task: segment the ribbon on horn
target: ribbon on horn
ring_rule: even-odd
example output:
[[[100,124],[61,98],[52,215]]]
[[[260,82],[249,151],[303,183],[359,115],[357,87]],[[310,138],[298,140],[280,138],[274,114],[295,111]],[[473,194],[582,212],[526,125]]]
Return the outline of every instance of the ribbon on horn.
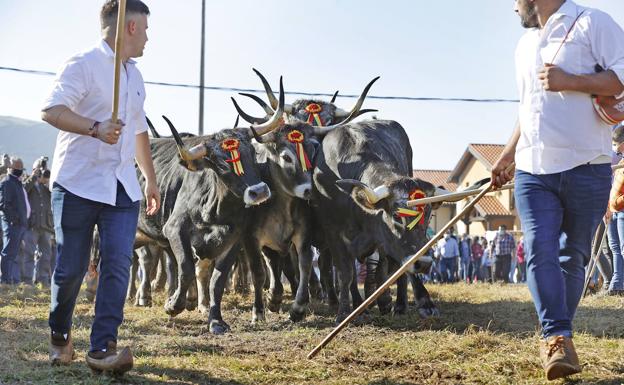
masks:
[[[306,172],[312,168],[311,164],[303,146],[304,135],[301,131],[297,130],[293,130],[287,134],[287,140],[290,142],[295,144],[296,148],[297,156],[301,163],[303,171]]]
[[[425,214],[424,205],[419,205],[415,207],[415,210],[404,208],[399,208],[396,214],[400,217],[407,217],[415,219],[407,225],[408,230],[412,230],[417,224],[424,224]],[[421,199],[426,197],[426,194],[421,190],[415,190],[410,193],[409,200]]]
[[[221,146],[223,150],[230,152],[231,159],[226,159],[226,163],[232,163],[233,169],[236,175],[240,176],[244,174],[244,172],[241,160],[240,154],[238,150],[240,146],[240,142],[236,139],[227,139],[222,142]]]
[[[319,114],[322,110],[322,108],[319,104],[315,103],[310,103],[305,107],[305,111],[309,114],[308,117],[307,123],[311,125],[312,125],[315,121],[317,126],[323,127],[324,125],[323,121]]]

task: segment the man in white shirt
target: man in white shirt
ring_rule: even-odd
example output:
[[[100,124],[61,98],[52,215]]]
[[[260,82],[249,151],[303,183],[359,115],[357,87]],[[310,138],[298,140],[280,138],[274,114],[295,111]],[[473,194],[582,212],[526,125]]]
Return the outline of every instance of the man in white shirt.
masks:
[[[78,293],[89,262],[89,251],[95,224],[99,229],[101,259],[94,320],[91,332],[91,346],[86,358],[88,365],[94,370],[122,373],[132,368],[132,354],[128,348],[118,351],[116,346],[118,329],[123,319],[123,310],[141,197],[141,192],[135,167],[135,159],[146,180],[147,215],[154,215],[160,207],[160,200],[151,155],[144,109],[145,90],[142,76],[131,58],[142,56],[146,38],[148,7],[139,0],[127,0],[122,53],[122,65],[120,77],[119,122],[111,121],[113,91],[114,53],[118,6],[117,0],[107,0],[101,10],[102,39],[96,46],[70,58],[58,73],[54,86],[43,107],[42,119],[59,129],[51,176],[53,213],[58,255],[51,286],[51,305],[49,324],[51,329],[50,358],[53,364],[69,364],[74,356],[71,334],[72,315]]]
[[[614,96],[624,92],[624,32],[607,13],[577,5],[571,0],[515,0],[515,9],[527,31],[518,44],[516,53],[517,81],[520,93],[519,118],[514,133],[492,171],[493,185],[500,186],[513,178],[508,168],[515,162],[515,198],[522,225],[527,266],[528,283],[542,327],[542,339],[540,343],[540,358],[549,380],[580,372],[581,368],[572,341],[572,320],[581,297],[584,280],[584,266],[589,258],[591,239],[606,209],[611,180],[610,127],[601,120],[593,109],[591,95]],[[558,242],[561,232],[567,235],[565,247],[560,250]],[[605,71],[597,73],[597,64]]]

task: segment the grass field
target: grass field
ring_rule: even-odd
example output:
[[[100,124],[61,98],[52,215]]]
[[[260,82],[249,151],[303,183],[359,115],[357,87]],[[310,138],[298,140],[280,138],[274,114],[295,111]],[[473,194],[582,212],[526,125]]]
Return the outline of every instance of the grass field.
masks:
[[[450,384],[624,384],[624,297],[594,297],[584,300],[579,309],[575,325],[577,331],[575,342],[585,372],[566,380],[547,382],[540,367],[537,350],[536,317],[526,286],[470,285],[428,285],[442,315],[437,319],[420,320],[412,307],[408,315],[394,318],[380,316],[376,310],[372,310],[372,322],[365,326],[349,326],[313,360],[306,360],[306,354],[333,328],[333,315],[324,304],[313,304],[311,313],[302,324],[291,324],[287,318],[288,302],[279,314],[268,313],[266,324],[250,325],[251,298],[228,293],[224,306],[224,316],[233,331],[220,337],[209,334],[203,315],[197,312],[185,312],[170,321],[162,309],[163,295],[157,297],[154,308],[126,307],[126,318],[120,333],[120,345],[130,345],[135,355],[135,368],[122,379],[93,375],[84,362],[93,307],[82,299],[75,312],[73,334],[79,358],[70,366],[62,368],[51,367],[47,360],[48,331],[47,326],[49,293],[30,287],[0,288],[0,384],[232,384],[365,384],[369,385]]]

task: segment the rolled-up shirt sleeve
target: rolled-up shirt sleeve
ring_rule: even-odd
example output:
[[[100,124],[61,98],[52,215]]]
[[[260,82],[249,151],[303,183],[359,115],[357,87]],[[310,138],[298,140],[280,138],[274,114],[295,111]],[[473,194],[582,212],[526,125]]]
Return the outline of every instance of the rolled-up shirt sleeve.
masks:
[[[46,98],[42,110],[46,110],[57,105],[63,105],[73,110],[78,104],[88,93],[88,77],[84,63],[79,57],[75,57],[68,60],[58,72],[53,84],[52,90]]]
[[[613,20],[611,16],[603,12],[599,11],[592,13],[590,28],[591,46],[593,55],[602,68],[613,71],[624,86],[624,30]]]

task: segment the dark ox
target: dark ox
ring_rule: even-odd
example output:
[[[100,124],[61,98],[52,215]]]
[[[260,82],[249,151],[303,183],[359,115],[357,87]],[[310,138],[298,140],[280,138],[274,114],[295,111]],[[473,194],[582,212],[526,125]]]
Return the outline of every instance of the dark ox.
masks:
[[[408,137],[401,125],[393,121],[369,121],[349,124],[328,133],[323,140],[320,152],[316,159],[313,201],[316,219],[324,233],[324,239],[337,269],[339,289],[337,322],[342,320],[350,313],[349,289],[354,279],[354,259],[361,260],[376,251],[391,264],[393,270],[405,257],[413,254],[426,243],[426,228],[431,211],[431,206],[422,207],[423,220],[410,230],[407,226],[411,219],[397,218],[398,208],[404,208],[411,195],[418,191],[426,196],[434,196],[436,189],[431,183],[410,177],[412,165],[412,151]],[[406,279],[404,275],[398,282],[397,299],[394,312],[402,313],[407,310]],[[417,305],[431,315],[436,310],[426,290],[420,281],[421,289]],[[390,299],[388,294],[378,302],[381,308],[387,308]],[[354,298],[355,306],[362,299]]]
[[[138,228],[143,236],[156,242],[173,256],[177,263],[178,281],[176,290],[165,304],[165,311],[172,316],[178,314],[185,309],[187,289],[195,279],[196,259],[214,261],[214,269],[210,281],[210,305],[208,319],[211,332],[217,334],[227,331],[229,327],[222,319],[220,305],[227,277],[239,248],[240,237],[250,211],[245,208],[263,203],[270,198],[270,189],[261,179],[255,160],[255,151],[251,143],[251,134],[245,130],[225,129],[211,135],[181,139],[172,124],[167,121],[176,141],[165,139],[155,139],[151,141],[151,149],[162,199],[162,205],[158,214],[150,217],[145,215],[145,210],[141,210]],[[263,133],[275,127],[281,115],[280,108],[269,122],[256,128]],[[145,179],[140,177],[140,183],[144,185]]]

